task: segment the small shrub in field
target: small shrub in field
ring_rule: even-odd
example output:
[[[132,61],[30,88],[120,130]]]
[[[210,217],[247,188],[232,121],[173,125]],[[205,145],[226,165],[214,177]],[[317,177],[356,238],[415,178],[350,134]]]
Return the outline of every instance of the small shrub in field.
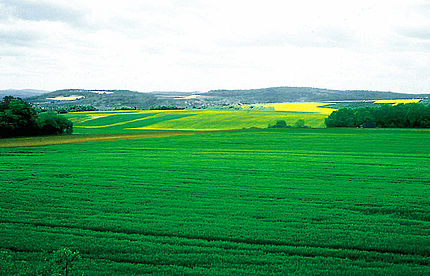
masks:
[[[72,271],[72,265],[73,263],[81,258],[79,252],[77,251],[72,250],[68,248],[62,248],[53,252],[53,260],[55,264],[56,264],[59,271],[64,272],[66,276]]]
[[[307,128],[307,126],[305,126],[305,122],[304,119],[300,119],[296,121],[293,126],[289,125],[288,126],[284,120],[277,120],[275,124],[273,125],[271,125],[269,124],[268,128],[293,128],[291,127],[298,128]]]
[[[42,113],[39,117],[38,124],[42,134],[48,135],[51,134],[71,134],[73,130],[73,123],[64,117],[60,116],[55,113],[49,112],[45,112],[47,113]]]
[[[288,127],[285,121],[286,120],[277,120],[275,124],[274,125],[270,125],[270,123],[268,127],[271,128],[286,128]]]
[[[296,121],[294,125],[295,128],[305,128],[306,126],[305,127],[305,123],[304,119],[300,119]]]

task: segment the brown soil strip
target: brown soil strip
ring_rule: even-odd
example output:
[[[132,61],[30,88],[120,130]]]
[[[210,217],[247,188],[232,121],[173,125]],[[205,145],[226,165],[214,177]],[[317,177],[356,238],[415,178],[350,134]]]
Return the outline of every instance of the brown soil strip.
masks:
[[[0,148],[26,147],[43,146],[64,144],[81,143],[89,142],[110,141],[132,139],[138,139],[156,137],[163,137],[179,135],[190,135],[198,133],[220,132],[218,131],[173,131],[169,132],[153,132],[131,133],[105,134],[77,135],[49,136],[33,137],[11,138],[4,139],[0,139]]]

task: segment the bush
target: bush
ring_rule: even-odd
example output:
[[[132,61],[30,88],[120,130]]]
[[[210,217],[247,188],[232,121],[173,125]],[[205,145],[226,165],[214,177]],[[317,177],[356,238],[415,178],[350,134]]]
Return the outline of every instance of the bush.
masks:
[[[68,248],[62,248],[53,252],[53,260],[57,266],[59,270],[60,274],[63,271],[66,276],[71,272],[73,267],[72,266],[75,262],[81,259],[79,252]]]
[[[288,127],[285,121],[286,120],[277,120],[275,124],[273,125],[271,125],[269,124],[268,128],[286,128]]]
[[[58,134],[71,134],[73,130],[73,123],[66,118],[55,113],[51,112],[47,112],[46,113],[42,113],[39,117],[38,124],[41,134],[45,135]]]
[[[288,126],[284,120],[277,120],[274,126],[270,124],[269,123],[268,128],[307,128],[309,127],[305,126],[305,122],[304,119],[300,119],[296,121],[293,126],[289,125]]]
[[[306,128],[304,119],[300,119],[296,121],[294,125],[295,128]]]

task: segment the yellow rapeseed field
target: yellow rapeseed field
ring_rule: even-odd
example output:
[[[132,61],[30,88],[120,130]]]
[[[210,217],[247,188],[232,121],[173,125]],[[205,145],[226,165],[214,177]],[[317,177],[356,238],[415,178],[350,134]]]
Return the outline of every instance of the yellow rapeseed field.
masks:
[[[65,101],[75,100],[77,99],[84,98],[84,96],[80,96],[73,95],[69,96],[60,96],[53,98],[46,98],[50,100]]]
[[[399,99],[397,100],[378,100],[374,101],[374,103],[379,104],[383,104],[383,103],[395,105],[402,104],[413,103],[417,103],[421,101],[421,99]]]
[[[281,103],[265,104],[255,105],[253,106],[272,107],[276,111],[281,111],[302,112],[308,112],[319,113],[327,115],[330,115],[333,111],[337,110],[335,109],[321,107],[323,106],[331,104],[331,103],[306,102],[305,102],[303,103]]]

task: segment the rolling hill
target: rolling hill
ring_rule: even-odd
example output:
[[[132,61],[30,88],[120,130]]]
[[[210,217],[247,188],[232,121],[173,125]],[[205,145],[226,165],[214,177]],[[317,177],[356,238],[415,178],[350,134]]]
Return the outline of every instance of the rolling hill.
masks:
[[[142,93],[125,90],[93,90],[71,89],[60,90],[38,96],[28,98],[27,101],[35,105],[46,108],[62,108],[77,105],[83,105],[81,106],[91,105],[99,109],[106,110],[123,108],[138,109],[147,109],[158,103],[157,99],[154,95],[147,93]]]
[[[371,100],[394,99],[417,98],[428,98],[430,94],[410,94],[378,91],[356,90],[335,90],[307,87],[274,87],[270,88],[255,89],[243,90],[213,90],[199,95],[205,96],[208,101],[221,102],[238,102],[246,104],[265,103],[298,102],[314,102],[337,101]]]
[[[25,98],[42,95],[49,92],[49,91],[40,90],[30,89],[25,89],[19,90],[13,89],[9,89],[7,90],[0,90],[0,99],[6,96],[12,96],[21,98]]]
[[[359,90],[335,90],[305,87],[274,87],[268,88],[242,90],[213,90],[206,92],[158,92],[142,93],[134,91],[122,90],[94,90],[72,89],[60,90],[27,98],[30,103],[46,108],[59,108],[77,105],[91,105],[101,110],[109,110],[122,108],[139,109],[148,109],[154,106],[168,105],[189,108],[195,108],[218,105],[245,104],[279,103],[286,102],[317,102],[340,101],[377,100],[421,98],[429,98],[430,94],[412,94],[388,92]]]

